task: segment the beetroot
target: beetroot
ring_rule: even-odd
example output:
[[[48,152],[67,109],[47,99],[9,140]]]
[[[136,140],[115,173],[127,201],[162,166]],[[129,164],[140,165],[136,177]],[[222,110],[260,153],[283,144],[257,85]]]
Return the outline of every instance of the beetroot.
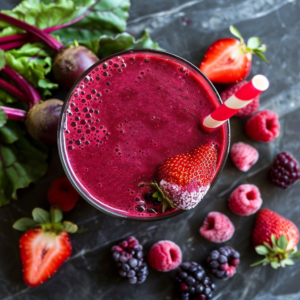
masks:
[[[6,66],[0,71],[4,74],[18,86],[22,91],[21,93],[18,89],[2,80],[2,86],[0,81],[0,87],[2,87],[7,91],[16,96],[21,95],[25,98],[24,102],[28,103],[30,109],[26,115],[26,112],[18,109],[3,107],[1,107],[7,115],[8,119],[21,121],[25,120],[25,124],[30,135],[37,140],[49,144],[55,145],[57,142],[57,132],[58,124],[62,108],[63,101],[57,99],[53,99],[45,101],[40,100],[40,96],[33,86],[29,83],[20,75],[15,71],[7,66]]]
[[[56,99],[49,99],[51,100],[37,102],[28,112],[25,120],[25,124],[30,135],[37,140],[48,144],[55,145],[57,142],[57,131],[58,125],[63,103],[63,101]]]
[[[65,47],[53,37],[47,33],[27,23],[14,18],[4,14],[0,12],[0,19],[20,28],[25,30],[30,33],[36,38],[42,41],[55,51],[56,55],[54,56],[53,71],[54,76],[57,82],[62,86],[67,89],[71,87],[85,70],[99,60],[98,57],[85,47],[76,45],[75,46]]]
[[[67,89],[70,89],[83,72],[99,60],[97,56],[90,50],[83,46],[72,46],[65,48],[61,49],[55,56],[53,62],[53,68],[52,70],[55,78],[60,85]]]

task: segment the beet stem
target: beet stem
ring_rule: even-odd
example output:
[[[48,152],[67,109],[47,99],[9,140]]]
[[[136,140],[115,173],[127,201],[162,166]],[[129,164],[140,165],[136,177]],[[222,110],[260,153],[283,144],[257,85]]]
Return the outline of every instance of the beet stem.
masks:
[[[0,13],[0,19],[20,28],[25,30],[33,35],[46,44],[52,49],[57,52],[62,48],[63,48],[63,45],[47,33],[46,33],[39,29],[27,23],[2,13]]]
[[[9,120],[24,121],[24,120],[26,116],[26,111],[20,109],[12,108],[8,107],[0,106],[1,109],[6,113],[7,117]]]
[[[20,88],[27,96],[29,100],[29,104],[30,108],[37,102],[42,99],[37,91],[29,82],[13,69],[7,66],[5,66],[1,71],[2,73],[12,80],[14,84]]]
[[[32,38],[29,34],[25,33],[21,34],[17,34],[3,37],[0,38],[0,49],[4,50],[8,50],[14,48],[20,47],[21,46],[29,41],[32,42]],[[50,33],[57,30],[67,27],[80,21],[81,20],[91,12],[91,9],[88,9],[85,13],[71,21],[51,27],[43,29],[42,31],[46,33]],[[16,44],[17,46],[12,46],[14,45],[9,42],[16,42],[19,41],[23,43]],[[6,45],[1,45],[4,44]]]
[[[10,84],[4,80],[0,78],[0,88],[1,88],[19,99],[20,100],[28,104],[30,103],[30,101],[26,96],[24,93],[19,90],[14,86]]]
[[[91,12],[91,9],[88,9],[85,13],[71,21],[61,24],[48,28],[44,29],[43,31],[47,33],[50,33],[57,30],[67,27],[80,21],[81,20]]]
[[[18,48],[22,46],[29,41],[22,40],[18,40],[18,41],[11,42],[4,44],[0,44],[0,49],[4,51],[9,50],[14,48]]]

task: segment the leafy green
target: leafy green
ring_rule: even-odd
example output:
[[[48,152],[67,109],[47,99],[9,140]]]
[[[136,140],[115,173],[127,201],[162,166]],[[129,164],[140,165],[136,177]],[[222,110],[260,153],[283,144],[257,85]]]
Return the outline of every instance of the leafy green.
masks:
[[[6,62],[5,53],[4,51],[0,49],[0,70],[4,67]]]
[[[130,7],[130,0],[74,0],[75,5],[78,7],[86,6],[91,7],[91,12],[82,20],[67,27],[59,30],[55,32],[65,44],[72,44],[75,39],[81,44],[98,39],[102,35],[114,35],[124,31],[126,27],[126,22],[129,16],[128,11]]]
[[[45,76],[51,72],[52,64],[52,60],[51,56],[54,52],[41,42],[31,44],[32,43],[28,43],[17,49],[13,49],[6,52],[6,64],[12,68],[29,81],[34,87],[38,88],[42,91],[42,95],[51,95],[50,89],[58,88],[58,84],[52,82]]]
[[[139,39],[135,40],[133,36],[125,32],[117,35],[118,36],[113,37],[105,35],[100,37],[98,41],[98,49],[93,49],[102,58],[112,54],[118,52],[125,50],[134,48],[138,48],[161,49],[157,43],[153,42],[149,34],[149,30],[145,30]]]
[[[15,103],[18,101],[16,98],[7,92],[1,89],[0,90],[0,105],[4,106],[5,105]]]
[[[5,112],[0,108],[0,128],[4,126],[6,124],[7,120],[7,116]]]
[[[45,175],[47,168],[47,147],[34,141],[30,141],[30,139],[26,137],[22,137],[14,143],[9,144],[3,142],[1,136],[0,145],[0,206],[4,205],[9,203],[11,199],[17,199],[17,189],[27,187],[31,182],[35,182],[43,176]]]
[[[73,19],[83,12],[81,8],[76,8],[75,1],[69,0],[44,1],[34,0],[29,0],[27,1],[23,1],[12,10],[4,10],[1,12],[13,17],[26,22],[41,29],[55,26],[59,24],[65,23]],[[12,35],[18,33],[25,32],[24,31],[10,24],[0,20],[0,37]]]
[[[24,125],[15,121],[9,120],[8,120],[5,126],[1,127],[0,130],[0,139],[1,141],[9,144],[13,143],[18,140],[25,134],[26,130]]]

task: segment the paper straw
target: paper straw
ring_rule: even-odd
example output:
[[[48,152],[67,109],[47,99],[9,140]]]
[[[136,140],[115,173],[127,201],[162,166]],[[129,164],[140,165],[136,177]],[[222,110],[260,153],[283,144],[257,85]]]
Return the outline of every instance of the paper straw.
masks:
[[[261,75],[257,75],[252,78],[252,80],[245,85],[233,95],[226,100],[222,105],[217,108],[208,116],[203,120],[203,126],[206,130],[211,131],[223,124],[225,122],[241,109],[247,105],[252,102],[253,99],[264,91],[268,89],[269,85],[269,81],[265,76]]]

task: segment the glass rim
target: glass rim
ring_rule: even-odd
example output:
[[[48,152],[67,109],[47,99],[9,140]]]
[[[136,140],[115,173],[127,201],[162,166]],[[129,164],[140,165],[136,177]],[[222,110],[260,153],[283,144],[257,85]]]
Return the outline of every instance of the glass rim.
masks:
[[[90,67],[78,78],[69,91],[65,98],[58,124],[57,137],[58,150],[60,159],[65,173],[70,182],[82,198],[95,208],[100,211],[110,216],[125,220],[143,222],[150,222],[163,220],[177,216],[187,211],[188,210],[178,210],[173,213],[155,217],[134,217],[115,212],[106,208],[99,203],[89,198],[82,190],[82,189],[73,176],[68,165],[63,145],[63,118],[65,114],[66,107],[69,103],[75,88],[83,78],[97,66],[108,60],[120,55],[136,53],[153,53],[172,57],[186,64],[197,72],[205,79],[217,98],[220,104],[224,104],[216,88],[200,69],[190,62],[183,58],[174,54],[164,51],[145,48],[140,49],[132,49],[123,51],[113,54],[101,59]],[[231,138],[230,123],[227,119],[226,124],[227,133],[226,134],[227,139],[224,153],[224,157],[219,169],[209,189],[201,201],[202,201],[215,185],[219,178],[227,160],[230,146],[230,136]],[[200,204],[195,207],[194,210]]]

